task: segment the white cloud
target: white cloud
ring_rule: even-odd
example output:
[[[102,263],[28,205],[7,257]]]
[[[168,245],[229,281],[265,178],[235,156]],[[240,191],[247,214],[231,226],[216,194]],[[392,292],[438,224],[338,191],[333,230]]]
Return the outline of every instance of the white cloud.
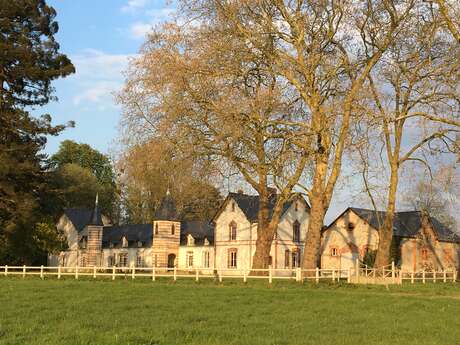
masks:
[[[113,93],[121,88],[123,84],[123,77],[122,73],[127,67],[129,59],[137,56],[133,54],[109,54],[93,49],[87,49],[80,54],[70,57],[76,68],[76,75],[72,77],[76,83],[77,91],[72,100],[74,105],[80,105],[86,103],[91,103],[96,104],[100,107],[114,107]]]
[[[145,12],[148,18],[142,21],[137,21],[132,24],[129,29],[129,33],[131,37],[137,40],[143,39],[148,32],[155,26],[161,23],[171,19],[175,12],[175,8],[171,7],[164,7],[166,8],[150,9]]]
[[[150,2],[150,0],[128,0],[127,4],[121,8],[121,11],[125,13],[131,13],[135,12],[140,9],[145,8]]]

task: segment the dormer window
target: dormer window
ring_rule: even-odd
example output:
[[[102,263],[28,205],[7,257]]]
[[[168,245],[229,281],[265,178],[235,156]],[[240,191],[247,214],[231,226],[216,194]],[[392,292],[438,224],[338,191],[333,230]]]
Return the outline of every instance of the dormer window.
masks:
[[[355,228],[355,224],[352,222],[348,222],[347,227],[348,231],[353,231]]]
[[[109,242],[109,248],[114,248],[114,243],[113,242]]]
[[[229,225],[229,240],[231,241],[236,240],[237,234],[237,225],[235,221],[231,221]]]
[[[293,241],[295,242],[299,242],[300,240],[300,224],[297,219],[293,225]]]
[[[128,242],[125,236],[123,236],[122,241],[122,246],[123,248],[127,248],[128,246]]]
[[[194,239],[192,235],[190,234],[188,234],[187,237],[187,245],[191,246],[194,245]]]
[[[174,235],[175,233],[175,224],[172,224],[171,227],[171,234]]]
[[[158,235],[159,234],[159,230],[158,223],[156,223],[155,226],[155,235]]]
[[[87,237],[85,236],[83,236],[80,241],[80,248],[82,249],[86,249],[87,247]]]
[[[138,247],[141,248],[143,244],[142,241],[138,241],[137,244]]]
[[[210,244],[207,238],[205,238],[204,241],[204,245],[207,246]]]

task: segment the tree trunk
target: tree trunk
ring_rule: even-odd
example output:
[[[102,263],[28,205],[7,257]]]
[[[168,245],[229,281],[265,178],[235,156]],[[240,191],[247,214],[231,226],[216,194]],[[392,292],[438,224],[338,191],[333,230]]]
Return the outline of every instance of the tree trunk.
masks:
[[[395,210],[396,197],[398,182],[398,170],[397,163],[392,163],[387,207],[386,214],[383,226],[379,231],[379,242],[378,249],[374,265],[374,267],[381,267],[390,264],[390,252],[393,235],[393,226]]]
[[[269,228],[269,199],[267,191],[259,191],[259,202],[258,219],[257,232],[256,249],[254,254],[252,268],[255,269],[264,269],[268,268],[268,262],[270,254],[271,245],[273,237],[273,229]],[[260,274],[260,272],[253,272],[253,274]]]
[[[310,199],[311,205],[311,210],[308,229],[306,236],[304,251],[303,264],[303,269],[313,269],[318,266],[320,246],[321,242],[321,232],[324,222],[325,213],[328,207],[325,192],[324,181],[326,180],[327,172],[327,160],[321,157],[317,162],[313,186]]]

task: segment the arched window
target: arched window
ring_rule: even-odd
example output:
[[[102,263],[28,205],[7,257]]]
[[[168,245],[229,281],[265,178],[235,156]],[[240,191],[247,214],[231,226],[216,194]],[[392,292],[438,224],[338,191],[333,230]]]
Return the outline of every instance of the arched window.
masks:
[[[295,242],[299,242],[300,240],[300,223],[296,220],[293,225],[293,241]]]
[[[236,240],[237,234],[237,225],[235,221],[231,221],[229,225],[229,238],[231,241]]]
[[[175,233],[175,224],[172,224],[171,227],[171,234],[174,235]]]
[[[155,235],[158,235],[159,233],[159,229],[158,224],[155,224]]]
[[[331,247],[330,250],[330,255],[334,257],[338,256],[338,248],[336,247]]]

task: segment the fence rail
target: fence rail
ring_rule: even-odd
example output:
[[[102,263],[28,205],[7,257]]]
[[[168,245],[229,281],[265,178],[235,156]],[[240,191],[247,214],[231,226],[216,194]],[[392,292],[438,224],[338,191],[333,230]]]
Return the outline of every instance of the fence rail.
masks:
[[[213,278],[222,282],[225,278],[242,279],[245,283],[249,279],[266,279],[270,284],[274,280],[293,280],[300,282],[311,280],[317,283],[321,281],[329,281],[334,282],[345,281],[349,283],[374,284],[401,284],[405,281],[411,283],[420,282],[424,283],[431,282],[457,282],[457,271],[452,270],[432,271],[416,271],[410,272],[397,269],[392,264],[391,269],[383,268],[356,267],[345,269],[302,269],[298,268],[290,269],[275,269],[270,267],[266,269],[226,269],[200,268],[181,269],[175,268],[139,267],[83,267],[75,266],[71,267],[59,266],[0,266],[0,275],[7,276],[40,276],[41,280],[47,277],[57,277],[57,279],[68,276],[78,279],[82,277],[91,277],[95,279],[99,277],[108,277],[114,280],[121,277],[135,279],[139,277],[149,278],[153,281],[161,277],[169,277],[175,281],[179,278],[192,278],[196,280]]]

